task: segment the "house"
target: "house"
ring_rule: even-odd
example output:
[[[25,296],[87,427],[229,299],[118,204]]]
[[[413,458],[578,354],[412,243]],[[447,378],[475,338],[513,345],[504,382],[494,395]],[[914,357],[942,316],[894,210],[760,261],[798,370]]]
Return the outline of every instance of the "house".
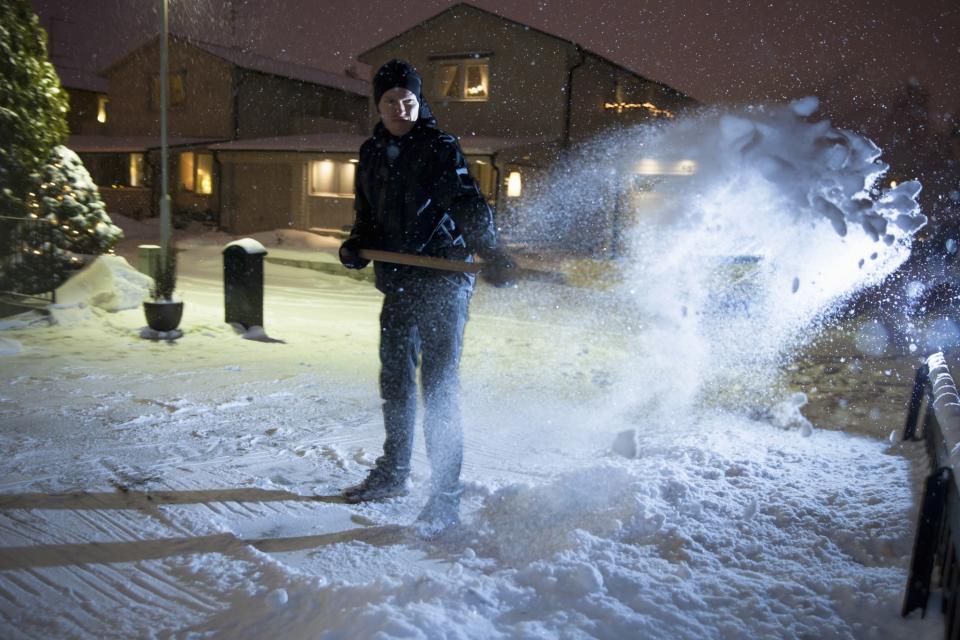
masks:
[[[273,228],[345,228],[352,222],[354,172],[359,147],[378,118],[369,81],[260,57],[231,48],[172,37],[170,45],[170,103],[171,191],[175,210],[209,218],[226,231],[241,234]],[[671,118],[697,103],[677,90],[642,76],[572,42],[468,4],[457,4],[359,55],[374,71],[391,58],[403,58],[415,65],[424,77],[424,95],[445,130],[459,136],[470,170],[496,212],[500,226],[520,228],[532,214],[523,205],[530,188],[565,152],[613,128]],[[101,185],[108,210],[144,215],[156,215],[159,120],[158,42],[154,38],[102,71],[110,86],[106,130],[98,135],[76,135],[70,139]],[[612,211],[608,226],[615,245],[619,212]]]
[[[490,150],[490,173],[496,179],[479,181],[497,207],[499,224],[507,229],[524,224],[523,186],[539,179],[566,151],[611,129],[674,117],[697,104],[695,100],[670,87],[647,78],[569,40],[545,32],[466,3],[461,2],[357,56],[375,70],[394,57],[412,63],[424,77],[424,95],[444,129],[458,136],[466,149],[474,139],[497,141]],[[617,212],[611,212],[610,232],[616,244]],[[601,238],[597,244],[612,244]]]
[[[169,97],[168,142],[170,150],[170,191],[175,212],[217,220],[222,210],[221,166],[210,148],[212,143],[300,134],[359,133],[367,121],[369,84],[357,79],[224,47],[171,36],[169,43]],[[159,197],[160,84],[159,71],[159,42],[157,37],[131,51],[101,72],[109,84],[109,104],[103,128],[92,134],[76,129],[67,144],[80,154],[98,185],[109,210],[136,217],[156,214]],[[228,218],[246,228],[242,212],[232,212]]]

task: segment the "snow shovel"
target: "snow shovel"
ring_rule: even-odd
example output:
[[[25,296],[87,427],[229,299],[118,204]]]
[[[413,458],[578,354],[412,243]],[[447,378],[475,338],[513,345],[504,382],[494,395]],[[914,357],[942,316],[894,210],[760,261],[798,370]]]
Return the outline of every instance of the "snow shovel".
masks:
[[[478,273],[485,264],[477,262],[470,262],[395,252],[369,249],[360,249],[357,254],[364,259],[371,260],[450,271],[470,273]]]

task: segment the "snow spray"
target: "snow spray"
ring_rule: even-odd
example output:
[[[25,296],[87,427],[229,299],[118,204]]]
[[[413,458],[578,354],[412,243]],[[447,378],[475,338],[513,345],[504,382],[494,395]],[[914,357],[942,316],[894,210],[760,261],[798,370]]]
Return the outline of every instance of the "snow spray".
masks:
[[[517,224],[514,237],[529,244],[607,255],[618,265],[615,292],[623,325],[630,326],[636,363],[618,376],[617,396],[627,397],[647,415],[659,408],[662,415],[683,416],[683,406],[769,407],[776,401],[778,372],[786,357],[812,338],[843,300],[864,288],[878,283],[907,259],[913,234],[926,223],[915,199],[921,188],[916,180],[881,189],[879,180],[889,167],[880,160],[881,150],[869,140],[816,118],[818,99],[810,97],[784,105],[749,107],[734,111],[711,110],[661,125],[642,127],[600,137],[567,159],[540,184]]]

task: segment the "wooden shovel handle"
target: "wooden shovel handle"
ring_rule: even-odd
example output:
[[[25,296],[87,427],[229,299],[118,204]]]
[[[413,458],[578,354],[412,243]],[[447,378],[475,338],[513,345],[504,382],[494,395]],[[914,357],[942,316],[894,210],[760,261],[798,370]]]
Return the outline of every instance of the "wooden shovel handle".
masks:
[[[360,249],[358,253],[361,258],[371,260],[450,271],[472,273],[477,273],[483,268],[482,263],[454,260],[425,256],[369,249]]]

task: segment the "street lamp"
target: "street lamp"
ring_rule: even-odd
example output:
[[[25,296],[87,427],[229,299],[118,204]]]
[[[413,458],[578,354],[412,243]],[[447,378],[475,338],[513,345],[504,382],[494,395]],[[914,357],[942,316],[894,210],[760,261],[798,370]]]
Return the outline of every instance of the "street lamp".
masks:
[[[169,193],[168,149],[168,101],[169,83],[168,60],[168,0],[160,0],[161,34],[160,43],[160,116],[161,158],[161,186],[160,209],[161,243],[161,268],[166,268],[169,262],[171,227],[171,199]]]

